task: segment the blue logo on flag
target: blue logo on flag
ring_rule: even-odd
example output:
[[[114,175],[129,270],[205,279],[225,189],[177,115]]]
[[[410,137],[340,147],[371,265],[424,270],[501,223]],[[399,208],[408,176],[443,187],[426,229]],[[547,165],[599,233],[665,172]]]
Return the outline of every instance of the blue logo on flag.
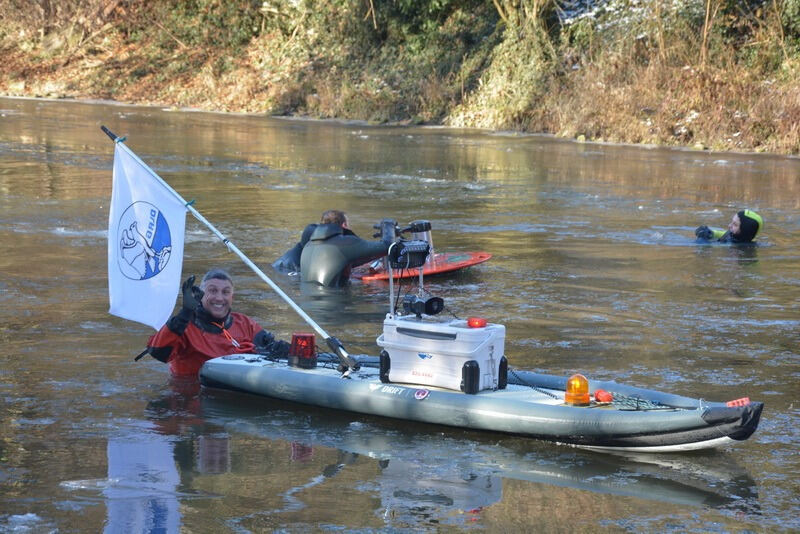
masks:
[[[434,356],[432,354],[426,353],[418,353],[419,358],[422,359],[430,359]]]
[[[170,230],[166,220],[159,209],[148,202],[139,201],[131,204],[124,212],[119,220],[117,241],[119,245],[119,251],[118,264],[123,275],[131,280],[146,280],[159,274],[166,266],[169,261],[172,247]]]

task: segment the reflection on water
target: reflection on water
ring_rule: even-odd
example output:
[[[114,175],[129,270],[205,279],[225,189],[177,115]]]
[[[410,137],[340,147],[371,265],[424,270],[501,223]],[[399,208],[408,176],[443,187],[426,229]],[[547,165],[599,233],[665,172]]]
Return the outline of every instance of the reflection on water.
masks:
[[[165,439],[152,438],[145,440],[109,440],[108,445],[108,476],[109,484],[103,489],[108,517],[104,531],[111,533],[140,532],[177,532],[181,523],[178,497],[175,491],[179,483],[179,475],[173,455],[173,444]]]
[[[800,159],[579,144],[547,138],[425,128],[389,128],[65,102],[0,99],[0,239],[4,245],[0,282],[0,529],[92,531],[159,522],[188,531],[306,529],[433,529],[441,525],[502,530],[557,530],[562,526],[660,531],[800,528],[800,499],[794,486],[800,423],[793,377],[800,376],[797,341],[800,324]],[[747,396],[767,403],[760,429],[750,440],[726,451],[682,457],[615,458],[517,439],[334,414],[236,396],[226,397],[165,385],[165,366],[151,359],[133,362],[152,329],[108,315],[106,238],[113,146],[98,125],[128,137],[127,144],[208,218],[350,352],[373,354],[389,302],[386,282],[355,282],[344,290],[325,291],[273,271],[270,266],[326,208],[345,209],[355,232],[366,237],[381,218],[431,220],[438,251],[488,251],[493,259],[465,271],[425,279],[426,290],[445,299],[445,315],[480,315],[507,326],[506,353],[512,367],[622,381],[694,397],[725,400]],[[200,275],[213,266],[228,268],[237,281],[236,306],[282,338],[309,327],[196,221],[188,219],[183,273]],[[747,205],[766,218],[757,248],[695,244],[693,232],[697,225],[725,226],[733,212]]]
[[[408,498],[404,504],[396,502],[392,508],[418,509],[425,501],[463,511],[486,506],[501,499],[503,479],[515,479],[619,495],[642,497],[662,502],[736,508],[753,513],[758,511],[758,493],[752,478],[730,458],[705,454],[675,458],[668,455],[605,455],[570,449],[558,449],[516,438],[491,438],[476,432],[451,432],[427,425],[407,424],[401,431],[378,417],[359,421],[345,414],[301,408],[291,404],[248,397],[247,407],[240,405],[241,396],[225,391],[207,390],[203,396],[203,409],[209,420],[224,426],[232,432],[250,434],[335,448],[350,454],[360,454],[378,460],[380,475],[376,482],[380,487],[384,507],[403,496]],[[439,463],[440,458],[449,458],[448,463]]]

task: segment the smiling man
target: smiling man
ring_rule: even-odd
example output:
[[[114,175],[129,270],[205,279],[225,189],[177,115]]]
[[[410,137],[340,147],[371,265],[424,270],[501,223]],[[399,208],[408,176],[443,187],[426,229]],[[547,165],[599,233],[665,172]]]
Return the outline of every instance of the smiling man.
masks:
[[[169,364],[170,372],[176,376],[196,376],[205,361],[228,354],[241,353],[265,353],[277,356],[286,356],[290,345],[284,341],[277,340],[254,320],[243,314],[231,311],[234,293],[234,284],[229,274],[221,269],[212,269],[204,275],[199,289],[194,286],[195,276],[190,276],[182,285],[182,308],[159,331],[148,340],[147,352],[156,359]]]

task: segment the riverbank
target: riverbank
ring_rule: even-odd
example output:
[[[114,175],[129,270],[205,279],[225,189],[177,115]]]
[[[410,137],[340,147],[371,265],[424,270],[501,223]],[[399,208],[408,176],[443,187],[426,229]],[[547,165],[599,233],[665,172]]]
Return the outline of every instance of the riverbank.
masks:
[[[190,11],[160,3],[126,8],[119,2],[98,3],[106,8],[86,16],[80,29],[65,14],[63,24],[51,24],[47,32],[32,19],[20,19],[0,32],[0,96],[95,99],[169,107],[367,121],[373,123],[428,124],[549,134],[578,140],[800,155],[800,67],[798,33],[787,8],[765,8],[734,20],[719,12],[692,12],[688,3],[661,13],[659,19],[648,18],[659,3],[639,11],[586,11],[558,17],[548,1],[538,14],[526,15],[496,8],[505,4],[474,0],[464,3],[432,2],[424,9],[401,2],[364,12],[364,3],[323,1],[312,11],[295,2],[272,2],[281,8],[271,11],[267,2],[239,12],[213,2],[198,2],[206,10]]]

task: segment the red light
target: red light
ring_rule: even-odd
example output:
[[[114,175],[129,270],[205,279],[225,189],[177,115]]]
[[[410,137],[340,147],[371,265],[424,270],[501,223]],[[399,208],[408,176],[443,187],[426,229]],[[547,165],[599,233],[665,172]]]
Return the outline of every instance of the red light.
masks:
[[[479,317],[469,317],[467,321],[468,327],[473,328],[482,328],[487,326],[487,322],[486,319]]]
[[[746,406],[750,404],[750,400],[749,397],[744,397],[742,398],[737,399],[730,401],[729,400],[726,404],[727,407],[735,407]]]
[[[315,335],[312,333],[293,333],[289,352],[289,356],[294,356],[306,360],[313,358],[315,354]]]

